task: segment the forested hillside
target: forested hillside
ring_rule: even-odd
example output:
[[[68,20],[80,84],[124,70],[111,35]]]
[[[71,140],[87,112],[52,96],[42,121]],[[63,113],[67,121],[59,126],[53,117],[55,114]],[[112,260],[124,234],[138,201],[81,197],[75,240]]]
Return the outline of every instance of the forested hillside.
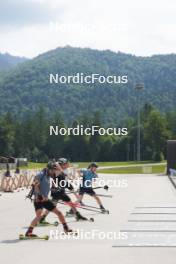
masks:
[[[104,51],[68,47],[56,49],[43,54],[33,59],[20,64],[13,69],[0,76],[0,114],[9,111],[17,114],[21,117],[32,111],[33,113],[41,105],[45,108],[46,114],[50,116],[59,111],[62,115],[66,123],[71,123],[76,117],[93,113],[97,111],[103,113],[102,119],[102,123],[108,125],[120,124],[124,120],[136,116],[137,100],[137,92],[134,88],[135,84],[141,82],[145,84],[145,88],[141,93],[141,108],[145,103],[149,103],[163,112],[171,111],[175,109],[176,88],[176,54],[166,55],[158,55],[150,57],[138,57],[127,54],[113,52],[108,50]],[[128,75],[128,84],[117,85],[103,84],[49,84],[49,73],[55,73],[70,75],[74,74],[78,72],[82,72],[86,74],[97,73],[104,75]]]
[[[18,64],[23,62],[27,60],[27,59],[23,57],[13,56],[7,53],[4,54],[0,53],[0,71],[9,69],[10,68],[17,65]]]

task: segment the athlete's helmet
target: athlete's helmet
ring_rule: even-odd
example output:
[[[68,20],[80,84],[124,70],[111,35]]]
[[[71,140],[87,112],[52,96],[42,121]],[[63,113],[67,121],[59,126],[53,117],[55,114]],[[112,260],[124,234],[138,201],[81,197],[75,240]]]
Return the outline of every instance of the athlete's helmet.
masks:
[[[59,157],[58,162],[60,165],[69,163],[68,159],[64,158],[60,158]]]
[[[59,164],[55,161],[49,161],[47,164],[47,168],[51,170],[56,169],[57,169],[58,165]]]
[[[98,168],[98,165],[94,162],[93,162],[89,164],[88,169],[93,168],[93,167]]]

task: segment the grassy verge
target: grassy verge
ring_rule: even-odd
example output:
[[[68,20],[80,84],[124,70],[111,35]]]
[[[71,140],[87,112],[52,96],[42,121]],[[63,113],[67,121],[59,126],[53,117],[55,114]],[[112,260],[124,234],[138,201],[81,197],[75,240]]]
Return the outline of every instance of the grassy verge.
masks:
[[[137,162],[131,161],[129,162],[98,162],[98,165],[101,167],[116,166],[114,167],[120,166],[124,166],[124,168],[118,168],[106,169],[98,170],[105,173],[140,173],[142,172],[142,165],[146,165],[153,162],[149,161],[145,161]],[[27,169],[41,169],[45,167],[46,165],[46,163],[40,163],[30,162],[29,161],[28,166],[22,167],[20,168]],[[163,172],[161,171],[164,170],[165,166],[166,165],[160,164],[158,163],[158,165],[152,166],[153,173]],[[80,162],[76,163],[72,163],[71,166],[74,165],[78,168],[85,168],[91,163],[89,162]],[[134,167],[127,167],[125,166],[130,166],[131,165]],[[135,167],[134,165],[138,165],[139,167]],[[139,166],[140,164],[141,166]]]
[[[155,163],[152,161],[142,161],[138,162],[134,161],[131,161],[127,162],[98,162],[99,167],[106,167],[113,166],[111,167],[116,166],[114,167],[119,166],[124,166],[137,165],[141,165],[139,164],[144,165],[142,164],[146,165],[144,164]],[[78,166],[78,168],[84,168],[89,167],[87,166],[91,163],[89,162],[80,162],[76,163],[72,163]]]
[[[104,169],[97,171],[100,173],[118,174],[137,174],[154,173],[165,173],[166,169],[166,165],[159,164],[154,166],[148,166],[150,167],[146,169],[147,166],[138,166],[118,168]]]
[[[22,166],[19,168],[26,169],[41,169],[45,167],[46,167],[46,163],[42,163],[28,162],[28,166]]]

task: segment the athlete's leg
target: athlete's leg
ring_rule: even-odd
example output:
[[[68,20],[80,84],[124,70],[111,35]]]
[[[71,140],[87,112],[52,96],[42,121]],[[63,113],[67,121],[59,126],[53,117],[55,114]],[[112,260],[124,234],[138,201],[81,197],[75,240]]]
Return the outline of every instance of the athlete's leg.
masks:
[[[38,223],[40,220],[42,212],[42,209],[37,209],[36,212],[36,216],[32,221],[28,229],[29,230],[27,230],[25,235],[28,236],[32,236],[32,233],[34,228]]]
[[[103,204],[102,203],[99,197],[95,194],[91,196],[95,199],[99,206]]]
[[[75,193],[74,192],[74,195],[76,198],[77,201],[79,198],[79,194]]]
[[[41,218],[43,209],[39,209],[37,210],[36,211],[36,217],[32,220],[31,225],[32,227],[33,225],[33,227],[37,225]]]
[[[42,222],[48,223],[46,222],[45,221],[46,218],[50,212],[49,210],[45,209],[45,210],[42,214],[40,221],[40,223],[44,223]],[[56,207],[59,199],[57,196],[56,196],[52,196],[52,202]]]
[[[99,197],[95,194],[92,195],[92,196],[96,201],[100,207],[100,209],[104,210],[105,209]]]
[[[61,211],[59,210],[55,207],[55,208],[51,211],[57,215],[61,223],[64,224],[66,222],[65,219],[65,218]]]
[[[82,201],[84,194],[80,194],[78,197],[78,198],[77,202],[80,203],[82,203]]]
[[[77,212],[76,208],[76,204],[75,203],[71,201],[71,199],[67,194],[63,193],[60,197],[61,200],[69,206],[71,207],[70,211],[68,213],[72,215],[74,214],[75,216]]]
[[[59,211],[56,207],[52,210],[53,214],[54,212],[58,217],[63,226],[64,231],[67,233],[72,232],[71,228],[70,230],[65,220],[65,218],[61,211]]]
[[[42,214],[40,219],[40,223],[44,223],[45,222],[46,224],[45,218],[46,220],[46,218],[49,213],[48,209],[47,211],[46,209]]]

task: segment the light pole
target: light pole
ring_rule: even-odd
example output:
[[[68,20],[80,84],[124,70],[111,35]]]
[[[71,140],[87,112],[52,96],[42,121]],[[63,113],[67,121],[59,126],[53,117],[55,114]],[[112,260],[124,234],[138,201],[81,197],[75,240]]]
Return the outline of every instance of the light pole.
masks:
[[[137,95],[137,161],[140,161],[141,159],[141,152],[140,148],[141,142],[141,130],[140,115],[140,91],[144,89],[144,84],[140,83],[141,84],[138,84],[135,86],[135,90],[136,88],[138,94]]]

